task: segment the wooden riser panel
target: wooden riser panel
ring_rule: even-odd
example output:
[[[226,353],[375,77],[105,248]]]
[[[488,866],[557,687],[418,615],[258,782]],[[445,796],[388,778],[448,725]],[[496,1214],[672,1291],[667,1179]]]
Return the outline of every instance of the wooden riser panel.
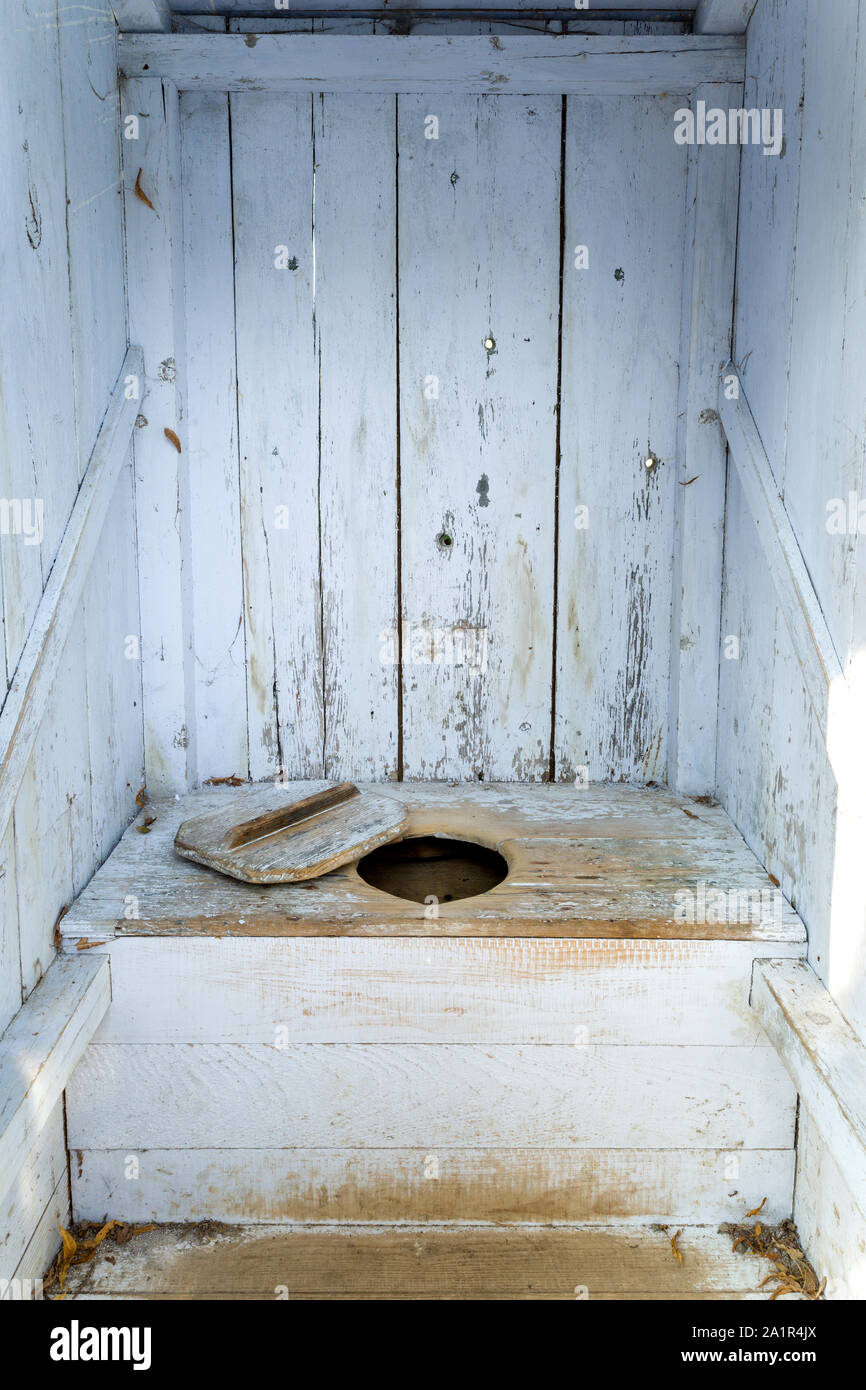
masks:
[[[782,1148],[791,1146],[796,1094],[772,1048],[737,1047],[528,1046],[392,1044],[350,1045],[291,1044],[287,1047],[195,1044],[191,1045],[91,1046],[72,1077],[67,1093],[68,1142],[71,1148],[322,1147],[490,1147]]]
[[[139,1177],[130,1181],[127,1150],[74,1151],[71,1158],[73,1204],[77,1218],[98,1220],[107,1212],[118,1219],[139,1223],[199,1221],[207,1218],[228,1222],[481,1222],[514,1223],[577,1222],[714,1223],[739,1220],[766,1197],[765,1220],[774,1221],[790,1216],[795,1154],[789,1149],[730,1151],[724,1150],[546,1149],[447,1149],[430,1154],[421,1149],[231,1149],[149,1150],[139,1153]]]
[[[767,1040],[748,1002],[753,959],[766,954],[799,956],[804,948],[742,942],[432,938],[391,940],[354,938],[129,938],[110,943],[112,1002],[95,1041],[128,1044],[205,1043],[222,1044],[333,1043],[648,1044],[767,1047]]]

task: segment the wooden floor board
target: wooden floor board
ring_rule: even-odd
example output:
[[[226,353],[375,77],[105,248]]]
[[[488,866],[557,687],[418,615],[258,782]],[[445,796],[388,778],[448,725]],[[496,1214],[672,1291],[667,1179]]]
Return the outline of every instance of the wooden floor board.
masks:
[[[91,1265],[71,1270],[68,1298],[273,1299],[657,1299],[744,1299],[758,1297],[767,1262],[751,1255],[732,1252],[730,1237],[704,1225],[683,1228],[676,1240],[683,1259],[678,1263],[670,1243],[675,1231],[648,1227],[618,1228],[542,1226],[519,1230],[490,1227],[368,1227],[361,1231],[338,1228],[215,1227],[205,1226],[162,1226],[135,1237],[119,1249],[106,1240]]]

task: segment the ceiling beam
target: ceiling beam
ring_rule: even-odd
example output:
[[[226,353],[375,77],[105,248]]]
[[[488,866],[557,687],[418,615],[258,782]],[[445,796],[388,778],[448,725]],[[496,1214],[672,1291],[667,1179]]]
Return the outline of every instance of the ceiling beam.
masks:
[[[127,79],[164,79],[184,90],[388,93],[443,91],[466,93],[648,95],[664,92],[689,93],[703,83],[741,83],[744,77],[745,47],[742,39],[683,35],[631,38],[570,35],[440,37],[342,36],[335,35],[186,33],[169,35],[120,34],[118,49],[118,66]]]

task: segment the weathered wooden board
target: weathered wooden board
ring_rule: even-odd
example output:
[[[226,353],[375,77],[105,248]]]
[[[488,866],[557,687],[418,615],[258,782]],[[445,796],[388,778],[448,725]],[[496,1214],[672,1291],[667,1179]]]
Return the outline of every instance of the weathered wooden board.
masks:
[[[109,969],[104,959],[61,958],[56,961],[0,1039],[0,1197],[9,1189],[32,1150],[107,1007],[110,999]]]
[[[742,38],[682,35],[643,38],[638,46],[628,37],[586,35],[484,36],[324,36],[316,34],[262,34],[252,44],[239,34],[129,34],[120,36],[118,58],[121,72],[128,78],[164,79],[188,89],[275,91],[290,94],[317,92],[387,93],[450,92],[527,95],[592,94],[657,94],[672,91],[690,92],[702,83],[742,82],[745,49]]]
[[[850,723],[854,713],[842,710],[848,693],[842,668],[820,604],[807,569],[756,424],[742,387],[735,398],[728,398],[724,381],[720,384],[719,409],[730,452],[758,535],[765,565],[800,668],[801,678],[821,731],[827,733],[832,702],[834,716]],[[838,778],[842,768],[833,756],[842,752],[843,739],[829,752]],[[738,380],[733,363],[729,363],[725,373],[728,379]],[[843,751],[850,758],[849,743]]]
[[[72,23],[64,9],[59,27],[64,126],[70,302],[80,476],[103,419],[127,345],[126,300],[120,150],[121,119],[116,70],[116,28],[108,11],[99,7],[77,10]],[[132,810],[134,793],[143,781],[141,662],[128,648],[128,639],[139,635],[138,584],[131,448],[114,490],[98,548],[92,560],[83,598],[89,752],[89,791],[92,844],[74,868],[74,887],[77,892],[115,843]]]
[[[333,778],[393,779],[398,768],[398,667],[392,653],[397,622],[397,470],[396,97],[328,96],[313,97],[313,158],[315,166],[315,351],[318,367],[320,547],[324,694],[324,775]]]
[[[322,624],[319,543],[319,416],[316,348],[312,116],[312,98],[238,94],[231,98],[232,183],[234,218],[241,521],[246,611],[247,692],[250,776],[322,776],[325,732],[322,690]]]
[[[329,1147],[480,1147],[785,1148],[791,1146],[796,1094],[772,1048],[503,1046],[409,1044],[249,1046],[186,1045],[97,1045],[88,1049],[68,1084],[67,1129],[70,1148]]]
[[[63,120],[56,7],[25,0],[3,47],[2,124],[8,136],[9,159],[4,168],[5,202],[8,211],[3,226],[4,281],[16,295],[8,304],[9,321],[0,350],[3,396],[0,457],[0,497],[21,503],[21,521],[16,532],[12,518],[2,544],[7,670],[10,676],[18,662],[74,499],[78,477],[76,446],[62,142]],[[38,535],[36,503],[42,501],[42,535]],[[49,389],[52,409],[44,408]],[[64,469],[57,465],[64,458],[71,465]]]
[[[17,796],[14,815],[17,897],[22,988],[24,997],[35,988],[52,961],[55,952],[53,929],[59,911],[73,899],[78,883],[75,867],[90,858],[90,822],[83,614],[79,611],[57,663],[53,695],[40,723],[33,752]],[[0,804],[5,799],[0,787]]]
[[[58,1099],[50,1116],[7,1191],[0,1201],[0,1280],[13,1277],[46,1211],[51,1205],[58,1185],[62,1183],[65,1197],[68,1202],[68,1182],[62,1099]],[[59,1245],[59,1232],[54,1231]]]
[[[300,799],[281,784],[242,798],[225,798],[222,808],[182,822],[174,839],[175,853],[250,883],[282,883],[315,878],[363,856],[382,845],[400,837],[408,822],[405,809],[395,798],[361,794],[351,782],[339,784],[309,783]]]
[[[609,2],[592,5],[592,14],[608,9],[627,11],[656,10],[660,8],[659,0],[612,0]],[[343,10],[351,11],[358,8],[354,0],[305,0],[304,8],[310,15],[320,11],[336,14]],[[171,7],[174,13],[201,16],[209,15],[212,10],[211,0],[175,0]],[[503,0],[452,0],[447,9],[454,11],[465,9],[476,11],[504,8]],[[222,0],[220,7],[225,14],[242,13],[251,9],[250,0]],[[274,20],[256,18],[255,20],[230,20],[232,26],[243,24],[254,30],[264,31]],[[413,11],[439,10],[443,8],[439,0],[416,0],[412,7]],[[508,10],[537,10],[537,0],[509,0]],[[683,11],[696,9],[697,0],[677,0],[676,9]],[[114,0],[126,7],[136,3],[148,3],[148,0]],[[584,14],[577,14],[571,19],[582,26],[585,20]],[[343,19],[335,22],[347,24],[348,20]],[[316,20],[317,25],[326,21]]]
[[[855,1193],[866,1194],[866,1048],[806,961],[771,961],[755,963],[751,1002],[803,1102],[816,1121],[821,1137]]]
[[[241,539],[235,350],[234,267],[228,101],[224,94],[182,93],[180,101],[181,163],[186,331],[187,467],[189,471],[192,613],[193,627],[197,768],[200,779],[231,775],[246,776],[248,766],[243,576]]]
[[[861,103],[850,96],[866,85],[866,57],[855,45],[857,9],[839,7],[838,23],[826,25],[813,5],[760,0],[749,28],[749,87],[758,106],[783,110],[785,141],[783,158],[766,158],[758,147],[744,147],[735,353],[752,411],[843,669],[854,678],[863,635],[857,627],[855,555],[862,538],[844,521],[841,534],[830,534],[830,509],[850,506],[849,491],[863,497],[862,353],[864,304],[849,288],[862,281],[862,172]],[[733,481],[730,486],[726,583],[731,615],[722,627],[742,640],[742,661],[723,662],[719,792],[748,838],[800,910],[810,930],[810,958],[861,1032],[866,1019],[860,879],[863,835],[861,743],[830,720],[830,734],[843,734],[838,788],[793,648],[767,585],[753,583],[761,565]],[[841,132],[828,149],[826,130]]]
[[[0,842],[0,1001],[0,1030],[4,1029],[21,1005],[22,999],[17,900],[14,847],[14,829],[11,825]]]
[[[29,0],[18,7],[0,58],[0,123],[6,133],[3,183],[5,214],[0,231],[0,259],[3,265],[5,329],[0,347],[0,513],[0,558],[3,610],[0,697],[17,668],[75,498],[81,469],[77,442],[70,306],[62,90],[56,4],[39,5]],[[23,785],[13,837],[18,873],[8,870],[2,893],[7,912],[0,923],[5,942],[0,954],[13,973],[0,989],[4,1021],[22,988],[30,990],[50,957],[50,924],[84,874],[73,873],[73,862],[89,864],[91,853],[83,629],[79,622],[76,644],[64,666],[63,735],[52,710],[45,722],[42,741],[24,771],[19,765],[14,779],[4,776],[0,800],[4,830],[10,809],[5,796]],[[40,873],[31,867],[36,854],[45,854]],[[7,720],[18,715],[11,701]],[[61,785],[60,799],[48,801]]]
[[[694,19],[694,32],[702,34],[728,34],[743,33],[747,30],[751,16],[755,8],[756,0],[699,0]]]
[[[563,275],[561,463],[559,473],[556,732],[556,776],[561,779],[665,780],[667,757],[671,590],[670,537],[673,529],[677,470],[676,428],[686,180],[686,151],[671,139],[677,98],[574,98],[568,99],[565,138],[565,229]],[[659,461],[651,470],[644,466],[649,456]]]
[[[832,534],[828,528],[828,501],[858,493],[862,483],[863,445],[856,437],[863,420],[863,357],[849,361],[860,309],[847,281],[849,253],[855,256],[858,221],[854,212],[863,190],[853,179],[852,142],[862,140],[862,114],[852,96],[857,89],[859,6],[835,5],[833,25],[828,25],[819,10],[809,4],[805,30],[805,70],[797,241],[791,338],[789,431],[783,484],[785,502],[838,652],[844,656],[850,642],[856,533]],[[828,147],[826,131],[832,125],[840,134]]]
[[[654,937],[805,941],[804,929],[719,807],[675,798],[658,789],[596,785],[592,787],[495,785],[459,787],[404,782],[390,794],[410,809],[408,835],[443,833],[500,848],[511,869],[507,878],[489,892],[472,900],[440,904],[434,919],[423,904],[404,902],[369,886],[349,866],[305,885],[258,887],[238,883],[181,860],[172,845],[178,825],[189,813],[218,808],[256,788],[215,789],[147,807],[146,817],[155,819],[145,836],[134,825],[60,925],[67,942],[106,940],[115,934],[318,935],[422,935]],[[755,908],[740,914],[743,899],[737,896],[718,914],[708,909],[710,888],[718,886],[727,893],[756,895]]]
[[[802,1238],[819,1278],[826,1278],[825,1298],[832,1301],[866,1300],[866,1213],[863,1201],[863,1192],[852,1183],[850,1174],[838,1165],[822,1138],[820,1129],[807,1109],[801,1105],[798,1123],[798,1154],[794,1214]]]
[[[726,465],[726,449],[717,411],[719,373],[730,356],[735,276],[740,147],[731,144],[723,146],[690,146],[687,241],[684,268],[676,520],[673,559],[673,644],[671,674],[669,784],[694,795],[715,787],[716,775],[719,655]],[[698,88],[692,99],[725,109],[740,108],[744,96],[741,84]]]
[[[25,1287],[33,1291],[48,1270],[61,1246],[60,1227],[68,1228],[70,1220],[70,1207],[68,1177],[63,1173],[12,1276],[23,1283]]]
[[[271,938],[124,938],[111,945],[112,1003],[96,1037],[100,1043],[266,1043],[427,1042],[621,1044],[768,1045],[748,1001],[753,959],[777,947],[739,942],[543,940],[433,938],[399,940]],[[792,943],[786,950],[799,955],[806,947]]]
[[[107,1264],[99,1253],[94,1267],[83,1279],[88,1294],[114,1293],[122,1296],[163,1291],[194,1297],[216,1293],[267,1298],[372,1294],[408,1297],[487,1297],[631,1298],[651,1291],[652,1295],[690,1299],[696,1294],[719,1298],[756,1291],[767,1269],[765,1260],[732,1251],[730,1238],[700,1226],[684,1229],[678,1242],[685,1256],[681,1264],[671,1256],[670,1233],[637,1228],[559,1230],[547,1228],[516,1233],[487,1227],[342,1230],[271,1229],[252,1226],[219,1236],[175,1227],[142,1235],[126,1246],[115,1264]],[[72,1272],[71,1291],[77,1289],[82,1276]]]
[[[725,607],[723,611],[718,774],[719,795],[735,820],[809,924],[813,959],[827,960],[827,933],[834,863],[835,788],[822,738],[804,690],[802,676],[770,582],[756,584],[754,576],[767,572],[735,468],[728,478],[725,574]],[[749,32],[749,90],[757,107],[782,110],[786,144],[784,158],[767,158],[758,146],[742,150],[734,357],[777,482],[783,487],[787,452],[791,322],[800,181],[801,102],[806,41],[806,0],[760,0]],[[763,254],[766,247],[778,248],[778,254]]]
[[[561,100],[451,96],[443,94],[399,101],[399,178],[403,736],[405,775],[424,778],[542,779],[549,769],[553,596],[553,550]]]
[[[187,786],[196,776],[192,621],[190,507],[184,379],[186,364],[178,91],[170,84],[124,82],[121,94],[123,119],[136,118],[138,138],[122,139],[127,266],[134,269],[128,280],[129,332],[144,352],[147,398],[134,441],[140,598],[145,769],[151,794]]]
[[[791,1215],[795,1149],[764,1150],[500,1149],[432,1150],[416,1149],[264,1149],[146,1150],[138,1155],[138,1177],[130,1181],[126,1151],[74,1151],[71,1174],[75,1219],[100,1219],[106,1212],[135,1223],[204,1220],[274,1223],[491,1221],[499,1223],[570,1222],[694,1222],[709,1226],[724,1221],[738,1221],[766,1196],[762,1217],[771,1222]]]
[[[40,600],[0,716],[0,835],[4,834],[30,766],[31,774],[40,768],[41,745],[51,742],[44,721],[61,669],[67,674],[64,694],[75,715],[83,715],[86,708],[83,662],[79,661],[84,640],[79,606],[91,561],[99,546],[105,520],[126,454],[135,416],[135,402],[127,397],[125,381],[142,371],[142,356],[138,348],[130,348],[121,363],[101,429],[97,436],[45,589]],[[63,729],[67,750],[84,745],[70,768],[68,758],[54,757],[47,766],[61,776],[69,776],[76,790],[66,792],[70,804],[80,792],[88,760],[85,719],[70,719],[69,708],[64,702]],[[81,817],[90,825],[90,793],[85,787]],[[88,842],[82,849],[89,867],[91,848]],[[75,834],[70,834],[71,849],[77,849]]]

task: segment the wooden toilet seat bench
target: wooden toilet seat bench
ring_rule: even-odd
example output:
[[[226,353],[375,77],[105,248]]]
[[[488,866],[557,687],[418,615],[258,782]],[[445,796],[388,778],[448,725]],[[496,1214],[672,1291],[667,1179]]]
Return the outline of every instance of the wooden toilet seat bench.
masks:
[[[61,923],[65,950],[109,953],[113,1003],[66,1091],[73,1199],[77,1216],[141,1221],[314,1222],[714,1222],[738,1219],[765,1196],[768,1221],[791,1214],[796,1093],[748,1002],[755,958],[805,955],[805,929],[719,807],[636,786],[400,785],[376,788],[407,805],[410,836],[445,835],[495,848],[508,860],[508,876],[481,896],[428,906],[391,896],[363,881],[353,865],[302,883],[262,887],[233,880],[174,855],[173,838],[180,822],[248,789],[211,788],[147,807]]]

